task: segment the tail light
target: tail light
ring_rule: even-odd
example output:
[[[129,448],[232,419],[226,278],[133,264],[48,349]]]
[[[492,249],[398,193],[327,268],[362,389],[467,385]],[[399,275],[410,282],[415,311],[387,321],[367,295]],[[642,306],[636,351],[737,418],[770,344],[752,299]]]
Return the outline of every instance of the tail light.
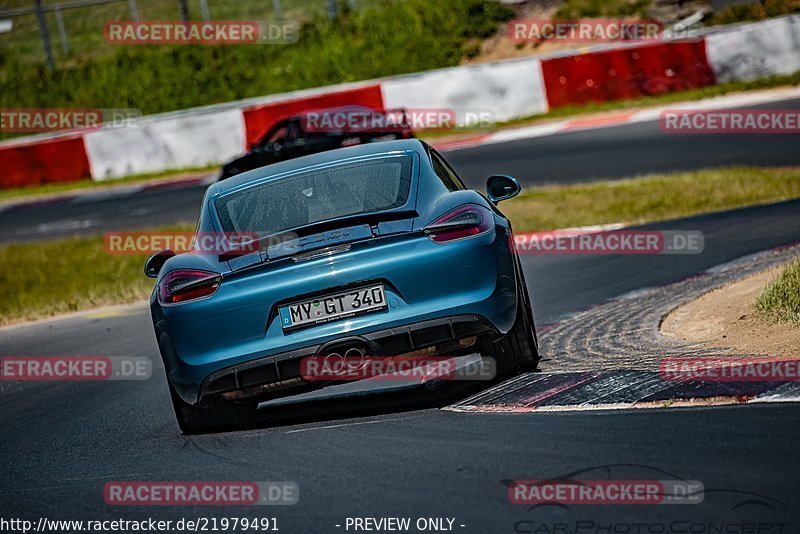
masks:
[[[459,207],[449,212],[426,227],[423,232],[435,242],[447,242],[477,235],[487,232],[493,228],[494,222],[492,213],[485,207],[470,204]]]
[[[213,295],[219,287],[221,279],[221,275],[207,271],[179,269],[169,272],[160,283],[158,292],[159,300],[162,304],[175,304]]]

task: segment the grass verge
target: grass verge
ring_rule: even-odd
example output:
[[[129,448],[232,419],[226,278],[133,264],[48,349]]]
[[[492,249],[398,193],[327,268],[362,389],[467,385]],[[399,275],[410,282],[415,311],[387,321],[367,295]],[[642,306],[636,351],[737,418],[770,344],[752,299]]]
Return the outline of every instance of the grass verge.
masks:
[[[513,220],[515,231],[519,232],[618,222],[642,222],[662,220],[800,197],[800,168],[766,169],[738,167],[667,175],[655,175],[627,180],[535,188],[501,205],[504,212]],[[37,243],[0,246],[0,284],[4,289],[4,297],[0,302],[0,325],[94,308],[98,306],[134,302],[147,297],[152,289],[152,281],[143,276],[144,256],[109,256],[104,250],[102,236]],[[191,231],[191,227],[174,227],[158,231]]]
[[[756,307],[766,319],[775,322],[786,322],[800,325],[800,261],[795,261],[787,265],[779,278],[767,286],[756,302]]]
[[[579,226],[622,222],[631,224],[657,221],[791,199],[800,197],[800,167],[767,169],[752,167],[732,167],[670,174],[656,174],[632,179],[561,186],[546,186],[525,191],[518,197],[502,204],[501,209],[512,220],[516,232],[547,230]]]
[[[95,308],[107,305],[136,302],[148,297],[153,287],[153,281],[144,276],[143,268],[146,257],[130,255],[109,255],[105,250],[102,236],[87,238],[73,238],[41,243],[12,244],[0,247],[0,262],[4,267],[0,272],[0,285],[8,291],[6,297],[0,301],[0,325]],[[171,228],[163,231],[192,231],[192,226]]]

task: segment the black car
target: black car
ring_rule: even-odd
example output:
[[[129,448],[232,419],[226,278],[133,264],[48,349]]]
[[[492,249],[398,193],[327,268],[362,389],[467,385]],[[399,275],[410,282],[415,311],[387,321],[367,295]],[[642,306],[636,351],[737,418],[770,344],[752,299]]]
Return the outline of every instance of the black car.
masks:
[[[279,121],[246,153],[227,163],[222,167],[219,181],[243,172],[281,161],[343,147],[390,140],[414,138],[405,109],[379,111],[360,106],[347,106],[305,112]]]

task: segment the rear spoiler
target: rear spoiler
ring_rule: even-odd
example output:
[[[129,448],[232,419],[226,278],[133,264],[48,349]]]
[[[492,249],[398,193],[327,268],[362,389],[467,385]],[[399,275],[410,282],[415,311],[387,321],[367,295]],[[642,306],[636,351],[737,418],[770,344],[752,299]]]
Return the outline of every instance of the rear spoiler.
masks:
[[[239,247],[232,248],[219,254],[219,262],[225,261],[252,253],[256,250],[263,252],[276,244],[328,231],[355,226],[368,225],[372,227],[376,226],[380,223],[419,217],[417,210],[399,210],[397,211],[385,211],[361,214],[320,221],[292,229],[261,237],[254,242],[249,242]]]

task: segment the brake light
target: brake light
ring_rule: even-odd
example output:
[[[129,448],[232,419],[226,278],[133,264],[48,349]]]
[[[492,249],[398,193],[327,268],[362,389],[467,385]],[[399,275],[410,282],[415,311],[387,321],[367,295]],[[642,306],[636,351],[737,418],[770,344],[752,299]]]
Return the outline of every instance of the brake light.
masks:
[[[221,275],[206,271],[178,269],[168,273],[160,283],[158,292],[159,300],[162,304],[175,304],[209,296],[215,293],[219,287],[221,279]]]
[[[426,227],[423,232],[435,242],[446,242],[482,234],[492,229],[494,224],[493,216],[487,208],[471,204],[459,207],[449,212]]]

